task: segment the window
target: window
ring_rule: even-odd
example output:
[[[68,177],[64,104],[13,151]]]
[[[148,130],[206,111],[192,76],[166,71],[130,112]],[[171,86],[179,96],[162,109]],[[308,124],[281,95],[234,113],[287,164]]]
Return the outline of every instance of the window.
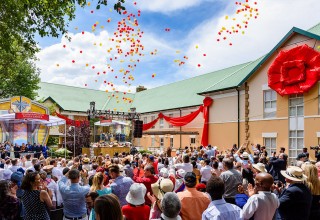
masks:
[[[160,137],[160,145],[161,147],[164,146],[164,137]]]
[[[196,138],[190,138],[190,142],[191,144],[195,144],[196,140]]]
[[[264,138],[264,146],[266,147],[266,151],[267,151],[269,158],[272,154],[272,152],[276,152],[276,138]]]
[[[173,147],[173,141],[174,141],[172,136],[170,139],[170,147]]]
[[[173,124],[172,126],[169,122],[169,128],[173,128]],[[169,117],[173,117],[173,114],[169,114]]]
[[[164,122],[163,118],[160,118],[159,121],[160,128],[163,128],[164,126]]]
[[[143,124],[147,124],[147,117],[144,117],[143,120]]]
[[[277,96],[275,91],[271,90],[264,90],[264,118],[269,118],[276,117],[276,100]]]
[[[151,121],[154,121],[155,120],[155,116],[151,116]],[[154,126],[151,128],[154,129],[156,127]]]
[[[154,147],[155,145],[155,138],[153,136],[151,139],[151,147]]]
[[[304,147],[304,104],[303,95],[293,95],[289,97],[289,164],[290,164],[294,162],[298,154],[302,152],[302,148]]]

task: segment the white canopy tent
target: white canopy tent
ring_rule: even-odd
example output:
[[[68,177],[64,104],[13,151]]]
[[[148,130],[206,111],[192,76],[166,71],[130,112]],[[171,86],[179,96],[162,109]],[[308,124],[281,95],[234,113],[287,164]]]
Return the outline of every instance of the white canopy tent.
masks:
[[[101,122],[99,121],[94,123],[95,126],[108,126],[116,124],[124,125],[128,125],[129,124],[123,121],[111,120],[107,122]]]
[[[40,124],[44,125],[48,127],[63,125],[64,123],[65,127],[65,131],[64,135],[65,141],[64,147],[66,153],[66,122],[65,120],[58,117],[53,116],[49,115],[49,120],[33,119],[16,119],[16,117],[15,113],[10,113],[12,114],[6,114],[0,115],[0,122],[3,121],[7,122],[11,124],[12,123],[16,124],[17,123],[25,123]],[[66,155],[65,156],[66,158]]]

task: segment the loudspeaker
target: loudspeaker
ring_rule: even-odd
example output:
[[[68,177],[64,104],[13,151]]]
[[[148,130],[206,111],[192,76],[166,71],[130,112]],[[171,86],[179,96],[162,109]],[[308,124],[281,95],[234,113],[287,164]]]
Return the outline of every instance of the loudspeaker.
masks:
[[[140,138],[142,137],[143,125],[143,121],[139,120],[135,120],[134,125],[134,132],[133,130],[134,134],[135,139],[136,138]]]

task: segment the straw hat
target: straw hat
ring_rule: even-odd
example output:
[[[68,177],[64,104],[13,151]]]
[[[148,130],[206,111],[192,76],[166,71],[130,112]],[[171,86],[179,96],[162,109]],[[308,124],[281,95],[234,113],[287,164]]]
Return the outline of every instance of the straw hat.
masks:
[[[173,182],[169,179],[161,178],[162,179],[157,179],[159,180],[155,183],[151,184],[151,188],[153,193],[157,198],[161,200],[163,198],[164,194],[168,192],[172,192],[174,188],[174,186]]]
[[[247,152],[243,152],[241,156],[242,156],[243,159],[249,159],[249,154]]]
[[[90,161],[90,159],[86,157],[87,158],[83,158],[82,162],[83,160],[83,163],[89,163]]]
[[[144,184],[138,183],[133,183],[131,186],[129,191],[126,197],[126,201],[130,204],[135,205],[140,205],[145,203],[145,201],[144,197],[146,193],[146,188]]]
[[[262,173],[266,173],[268,171],[265,169],[265,165],[262,163],[259,163],[251,165],[253,166],[253,168]]]
[[[46,172],[52,172],[52,169],[55,167],[52,165],[46,165],[48,166],[44,166],[42,169]]]
[[[290,166],[285,170],[280,171],[283,176],[288,179],[298,182],[303,182],[306,178],[307,177],[303,174],[303,170],[301,168],[294,166]]]

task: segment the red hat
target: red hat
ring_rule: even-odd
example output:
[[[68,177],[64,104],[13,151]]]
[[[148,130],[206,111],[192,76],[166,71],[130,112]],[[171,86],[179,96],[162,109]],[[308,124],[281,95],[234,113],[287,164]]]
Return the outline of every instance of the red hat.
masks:
[[[202,189],[206,189],[206,185],[202,183],[200,183],[196,185],[196,189],[198,190]]]

